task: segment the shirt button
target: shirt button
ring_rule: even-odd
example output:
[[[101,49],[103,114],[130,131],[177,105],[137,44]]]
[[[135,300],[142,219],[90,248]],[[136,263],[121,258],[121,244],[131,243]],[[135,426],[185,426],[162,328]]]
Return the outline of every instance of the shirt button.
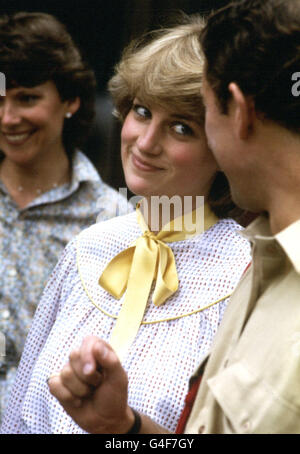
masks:
[[[199,431],[199,434],[203,433],[205,429],[205,426],[203,425],[202,424],[199,428],[198,433]]]
[[[12,277],[15,277],[17,274],[17,272],[15,268],[12,268],[8,270],[8,275]]]
[[[3,310],[2,313],[2,318],[4,319],[8,319],[10,317],[10,313],[9,310],[5,309],[7,310]]]
[[[242,426],[245,431],[248,431],[250,428],[250,423],[249,421],[245,421]]]

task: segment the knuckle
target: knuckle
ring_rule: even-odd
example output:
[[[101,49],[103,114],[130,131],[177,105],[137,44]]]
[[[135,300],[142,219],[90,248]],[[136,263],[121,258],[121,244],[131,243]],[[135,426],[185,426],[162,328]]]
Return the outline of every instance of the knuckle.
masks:
[[[92,389],[88,385],[81,383],[80,387],[77,388],[76,393],[78,396],[79,397],[86,397],[92,394]]]
[[[73,371],[69,364],[68,364],[62,369],[61,374],[61,378],[63,382],[68,382],[72,379],[73,375]]]
[[[71,406],[76,399],[75,398],[69,391],[65,390],[64,391],[61,396],[60,400],[66,404]]]
[[[110,363],[113,368],[116,368],[121,366],[119,358],[117,356],[114,351],[108,351],[107,356],[108,359]]]
[[[88,346],[92,343],[94,343],[97,339],[97,337],[93,335],[89,335],[85,337],[82,343],[82,346]]]
[[[69,357],[70,361],[76,361],[80,358],[80,354],[79,350],[74,350],[70,353]]]

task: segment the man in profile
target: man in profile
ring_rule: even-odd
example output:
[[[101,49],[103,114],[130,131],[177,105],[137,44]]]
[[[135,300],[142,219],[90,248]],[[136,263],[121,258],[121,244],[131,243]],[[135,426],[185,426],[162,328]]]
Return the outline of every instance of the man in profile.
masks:
[[[300,427],[300,96],[295,96],[294,75],[300,68],[300,0],[246,0],[229,5],[210,17],[201,37],[206,66],[203,94],[206,107],[206,131],[210,146],[220,167],[228,177],[233,199],[241,208],[262,214],[243,232],[252,244],[253,263],[238,286],[227,309],[205,370],[185,431],[189,433],[299,433]]]

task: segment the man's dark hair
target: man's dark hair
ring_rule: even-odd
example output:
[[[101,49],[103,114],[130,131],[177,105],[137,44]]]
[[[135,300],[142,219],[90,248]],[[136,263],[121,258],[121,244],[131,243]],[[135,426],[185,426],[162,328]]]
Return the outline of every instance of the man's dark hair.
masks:
[[[300,121],[300,97],[293,96],[292,89],[292,75],[300,70],[300,0],[242,0],[234,2],[215,12],[209,18],[206,26],[202,32],[200,38],[206,60],[205,75],[217,98],[222,112],[227,113],[228,102],[231,97],[228,88],[229,83],[235,81],[245,95],[251,95],[255,102],[256,111],[260,112],[270,119],[291,130],[299,133]]]

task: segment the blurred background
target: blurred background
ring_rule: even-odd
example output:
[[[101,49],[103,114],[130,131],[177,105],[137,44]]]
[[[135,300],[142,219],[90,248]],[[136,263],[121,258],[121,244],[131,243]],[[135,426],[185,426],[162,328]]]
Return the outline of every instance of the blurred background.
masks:
[[[95,71],[98,85],[96,107],[96,115],[91,134],[83,150],[90,158],[97,168],[104,181],[116,188],[125,187],[119,154],[120,146],[120,123],[111,116],[112,107],[111,102],[106,90],[107,82],[112,74],[114,65],[118,62],[123,48],[127,45],[129,41],[147,31],[168,23],[179,10],[188,14],[199,13],[206,15],[212,10],[228,4],[230,0],[73,0],[65,2],[61,0],[0,0],[0,14],[10,13],[18,11],[38,11],[50,13],[54,15],[65,24],[87,60]]]

